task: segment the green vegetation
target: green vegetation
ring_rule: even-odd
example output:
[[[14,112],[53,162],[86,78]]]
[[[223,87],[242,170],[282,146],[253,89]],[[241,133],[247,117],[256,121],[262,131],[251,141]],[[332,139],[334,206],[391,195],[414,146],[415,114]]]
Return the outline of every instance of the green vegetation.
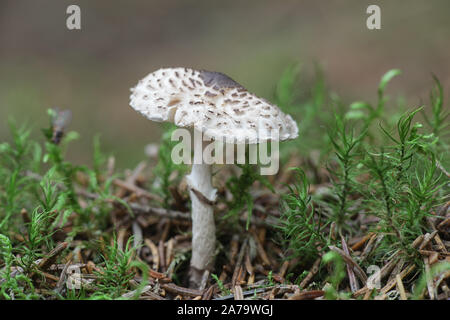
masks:
[[[286,245],[291,256],[312,260],[323,254],[324,261],[335,261],[337,270],[340,265],[336,260],[325,253],[330,245],[341,247],[341,237],[348,239],[361,234],[361,228],[367,227],[380,240],[363,262],[360,257],[355,257],[356,262],[360,260],[364,266],[374,265],[383,266],[384,259],[401,256],[403,260],[423,270],[423,262],[417,249],[411,245],[419,236],[433,232],[435,227],[429,225],[430,218],[445,219],[434,214],[449,200],[448,175],[440,164],[442,162],[448,165],[448,113],[443,112],[443,98],[442,87],[436,78],[436,86],[431,95],[431,118],[425,111],[424,107],[402,113],[394,125],[390,124],[385,106],[388,100],[384,93],[388,82],[401,72],[393,69],[383,76],[378,89],[378,101],[375,107],[365,102],[352,103],[348,109],[340,107],[340,111],[334,113],[334,124],[330,124],[328,139],[329,147],[324,146],[323,150],[332,150],[324,159],[331,182],[324,195],[310,194],[310,183],[304,172],[296,167],[296,182],[289,187],[289,193],[282,195],[282,214],[280,226],[284,234]],[[337,298],[338,282],[335,278],[332,284],[333,292],[327,290],[327,295]],[[419,122],[415,122],[420,110],[429,128]],[[361,221],[372,219],[372,223],[366,224]]]

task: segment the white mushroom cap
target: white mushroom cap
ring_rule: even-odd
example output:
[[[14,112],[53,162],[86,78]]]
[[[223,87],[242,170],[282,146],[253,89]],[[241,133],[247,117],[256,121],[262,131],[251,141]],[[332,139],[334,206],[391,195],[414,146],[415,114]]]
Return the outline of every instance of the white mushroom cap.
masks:
[[[149,119],[155,121],[170,121],[179,127],[194,128],[202,131],[204,135],[215,140],[232,141],[236,143],[259,143],[271,140],[277,140],[281,141],[295,138],[299,135],[296,123],[290,116],[285,114],[276,106],[261,98],[249,92],[242,86],[224,74],[216,72],[201,71],[185,68],[162,68],[148,75],[138,83],[136,87],[131,89],[130,106]]]

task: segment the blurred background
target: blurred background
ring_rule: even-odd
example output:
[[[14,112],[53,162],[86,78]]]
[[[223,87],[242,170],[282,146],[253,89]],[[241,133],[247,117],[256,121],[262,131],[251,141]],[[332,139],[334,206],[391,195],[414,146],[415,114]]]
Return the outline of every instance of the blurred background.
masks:
[[[446,0],[419,0],[373,1],[358,0],[336,1],[292,0],[276,1],[255,0],[237,1],[155,1],[121,0],[117,1],[13,0],[0,0],[0,142],[8,138],[7,118],[11,116],[19,122],[28,121],[35,129],[33,134],[40,135],[38,129],[48,125],[47,108],[55,107],[72,109],[73,117],[70,129],[78,131],[82,137],[71,146],[69,157],[77,163],[90,163],[92,155],[92,142],[94,135],[100,134],[103,151],[115,154],[119,167],[134,166],[144,155],[144,146],[150,142],[158,142],[162,131],[161,124],[149,122],[128,107],[130,88],[147,74],[163,66],[182,66],[224,72],[253,92],[272,101],[277,82],[284,70],[294,63],[300,63],[307,70],[317,64],[322,67],[327,86],[345,101],[364,100],[374,101],[379,78],[390,68],[399,68],[404,72],[389,85],[388,92],[393,98],[403,96],[411,109],[427,101],[432,84],[431,72],[441,80],[447,94],[450,87],[450,2]],[[381,6],[381,30],[367,30],[366,25],[366,9],[371,3]],[[81,7],[81,30],[70,31],[66,27],[66,9],[72,3]],[[311,73],[305,72],[304,77],[309,78]]]

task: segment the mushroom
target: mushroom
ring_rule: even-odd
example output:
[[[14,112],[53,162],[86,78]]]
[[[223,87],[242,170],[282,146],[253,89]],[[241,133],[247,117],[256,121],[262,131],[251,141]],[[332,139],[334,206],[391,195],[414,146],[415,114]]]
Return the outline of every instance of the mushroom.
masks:
[[[227,76],[219,72],[199,71],[187,68],[163,68],[145,76],[131,91],[130,106],[148,119],[159,122],[168,121],[179,127],[189,128],[214,140],[229,142],[231,137],[235,144],[254,144],[274,140],[279,141],[296,138],[298,134],[298,129],[296,124],[290,116],[283,113],[278,107],[259,97],[249,92],[242,86]],[[212,184],[211,165],[201,160],[205,145],[200,141],[194,139],[194,161],[191,172],[187,177],[190,193],[192,213],[192,251],[190,277],[191,286],[198,286],[205,271],[213,268],[215,245],[215,226],[213,210],[213,205],[216,198],[216,191]]]

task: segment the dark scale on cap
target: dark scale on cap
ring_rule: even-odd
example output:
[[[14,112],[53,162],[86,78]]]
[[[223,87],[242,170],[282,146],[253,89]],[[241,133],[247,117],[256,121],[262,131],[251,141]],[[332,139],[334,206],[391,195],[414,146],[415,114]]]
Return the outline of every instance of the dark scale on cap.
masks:
[[[242,85],[241,85],[226,75],[222,73],[218,72],[202,71],[200,71],[200,76],[204,82],[206,86],[216,86],[219,88],[243,88]]]
[[[206,91],[205,94],[206,96],[211,97],[213,98],[217,96],[218,95],[210,92],[211,91]]]

